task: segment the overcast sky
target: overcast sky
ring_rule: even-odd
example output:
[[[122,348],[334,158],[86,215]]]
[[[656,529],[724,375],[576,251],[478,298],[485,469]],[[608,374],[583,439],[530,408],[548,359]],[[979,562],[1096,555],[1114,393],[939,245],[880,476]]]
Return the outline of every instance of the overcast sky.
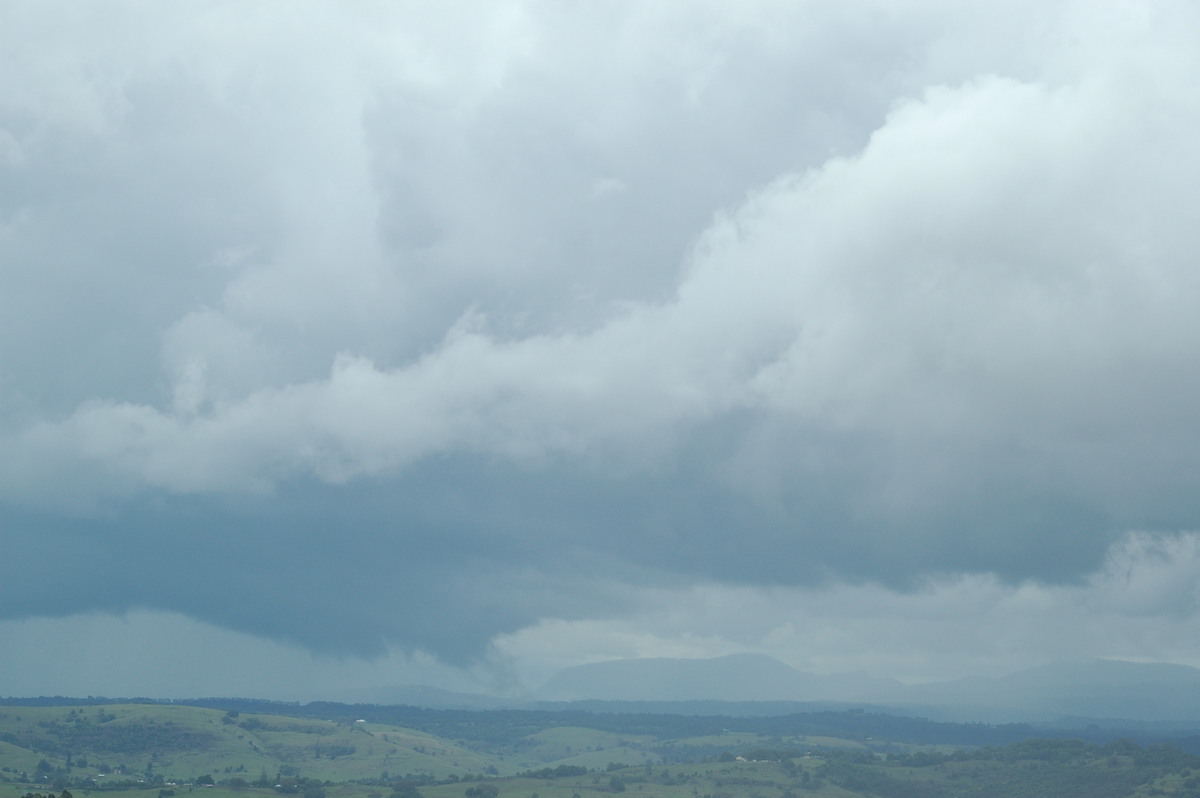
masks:
[[[1200,200],[1200,13],[1193,2],[854,0],[847,2],[2,2],[0,17],[0,694],[340,697],[351,687],[425,682],[460,689],[521,692],[562,666],[609,658],[766,652],[807,671],[859,671],[914,680],[995,673],[1079,655],[1200,664]]]

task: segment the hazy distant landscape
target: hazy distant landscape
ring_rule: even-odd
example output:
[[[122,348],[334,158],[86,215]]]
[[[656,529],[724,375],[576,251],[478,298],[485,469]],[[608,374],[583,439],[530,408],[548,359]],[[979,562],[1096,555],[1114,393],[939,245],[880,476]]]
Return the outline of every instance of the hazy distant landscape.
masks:
[[[47,699],[0,700],[0,797],[81,795],[109,798],[167,798],[200,790],[213,797],[302,795],[306,798],[533,798],[597,798],[618,793],[665,798],[796,798],[800,796],[1073,796],[1097,798],[1149,795],[1200,796],[1200,722],[1189,731],[1091,724],[1085,730],[1028,724],[942,723],[863,709],[797,711],[794,704],[760,708],[761,715],[738,714],[738,704],[724,704],[729,714],[697,714],[698,705],[636,702],[613,705],[546,704],[540,709],[449,710],[402,706],[313,703],[302,705],[234,698],[173,703]]]
[[[541,689],[540,697],[556,700],[599,699],[613,701],[684,701],[706,699],[740,702],[782,701],[860,703],[942,718],[969,721],[1055,721],[1074,716],[1156,722],[1193,722],[1200,718],[1200,670],[1186,666],[1099,660],[1056,663],[995,678],[970,678],[914,685],[857,674],[816,675],[800,671],[770,657],[746,654],[706,660],[651,659],[611,661],[561,670]]]
[[[301,794],[307,798],[542,798],[598,797],[620,792],[658,798],[795,798],[799,796],[1106,796],[1200,796],[1200,672],[1190,668],[1108,661],[1061,663],[1008,676],[912,686],[862,676],[805,674],[763,655],[735,655],[704,660],[658,659],[614,661],[564,669],[548,681],[539,698],[507,699],[420,688],[396,688],[412,700],[387,703],[283,702],[221,697],[174,702],[123,699],[11,698],[0,701],[0,798],[17,798],[40,790],[117,798],[166,798],[199,789],[218,797]]]

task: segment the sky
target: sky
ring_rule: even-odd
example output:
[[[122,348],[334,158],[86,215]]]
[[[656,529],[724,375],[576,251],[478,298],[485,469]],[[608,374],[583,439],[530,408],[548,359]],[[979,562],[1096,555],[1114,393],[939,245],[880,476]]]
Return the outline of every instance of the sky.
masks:
[[[239,696],[308,700],[401,683],[521,696],[561,667],[615,658],[762,652],[814,673],[857,671],[915,681],[998,674],[1066,658],[1097,657],[1200,665],[1200,314],[1200,138],[1200,11],[1192,2],[877,0],[770,2],[81,2],[0,2],[0,695]]]

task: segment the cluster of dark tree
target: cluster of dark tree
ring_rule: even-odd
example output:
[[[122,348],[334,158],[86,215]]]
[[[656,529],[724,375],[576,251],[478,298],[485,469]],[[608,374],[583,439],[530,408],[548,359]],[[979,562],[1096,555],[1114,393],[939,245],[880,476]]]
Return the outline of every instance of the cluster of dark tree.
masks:
[[[281,776],[275,787],[277,792],[289,795],[301,795],[305,798],[326,798],[326,782],[306,777]]]
[[[418,783],[410,780],[403,780],[395,782],[392,786],[392,792],[389,798],[423,798],[418,788]]]
[[[466,789],[465,794],[466,798],[497,798],[500,789],[494,784],[480,784]]]
[[[318,744],[314,749],[315,758],[319,759],[323,756],[329,759],[335,759],[339,757],[351,756],[356,753],[357,749],[354,745],[322,745]]]

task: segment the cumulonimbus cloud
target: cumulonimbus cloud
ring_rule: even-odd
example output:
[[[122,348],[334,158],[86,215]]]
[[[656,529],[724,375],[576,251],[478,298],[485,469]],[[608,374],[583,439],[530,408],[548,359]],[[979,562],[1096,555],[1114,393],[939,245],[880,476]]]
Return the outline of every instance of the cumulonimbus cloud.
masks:
[[[85,353],[65,360],[61,384],[43,374],[32,351],[3,350],[32,387],[11,392],[1,437],[0,496],[23,513],[72,513],[153,528],[155,502],[217,504],[246,531],[263,512],[262,539],[290,541],[289,567],[303,567],[339,515],[325,507],[309,527],[261,508],[314,482],[321,496],[377,490],[371,510],[344,522],[375,525],[347,544],[346,562],[369,568],[374,546],[425,591],[429,574],[451,572],[452,552],[478,547],[504,566],[527,566],[534,586],[522,597],[485,575],[487,556],[442,586],[447,618],[497,606],[457,649],[448,623],[374,613],[343,644],[394,637],[460,653],[537,617],[539,601],[562,592],[561,563],[590,585],[639,578],[795,584],[837,575],[910,585],[927,572],[995,572],[1012,579],[1076,577],[1097,566],[1121,529],[1196,526],[1193,398],[1200,379],[1194,357],[1197,231],[1188,178],[1197,165],[1194,49],[1177,22],[1193,12],[1172,5],[1131,27],[1102,14],[1076,53],[1055,46],[1085,16],[1065,3],[1028,51],[981,67],[978,52],[951,57],[939,42],[987,40],[984,19],[953,18],[962,39],[930,36],[931,19],[897,28],[885,102],[848,76],[841,105],[788,47],[751,49],[725,33],[712,7],[694,25],[669,15],[606,21],[632,41],[612,81],[580,74],[594,91],[584,103],[553,79],[555,59],[575,64],[554,27],[600,47],[570,20],[512,12],[486,20],[513,34],[474,71],[450,69],[411,41],[395,53],[345,19],[347,36],[371,42],[366,66],[340,49],[320,75],[303,72],[320,97],[339,97],[328,118],[301,100],[270,59],[260,68],[236,46],[232,82],[218,53],[183,71],[177,96],[146,75],[92,88],[66,138],[90,143],[137,207],[154,210],[163,190],[153,171],[122,168],[126,134],[197,191],[138,250],[128,220],[79,211],[62,198],[19,213],[3,234],[35,255],[71,265],[85,286],[101,285],[93,269],[113,268],[110,290],[130,310],[137,284],[161,299],[136,323],[114,318],[109,339],[87,318],[58,325]],[[113,598],[240,623],[233,607],[158,587]],[[59,219],[85,220],[104,263],[45,242]],[[186,169],[178,139],[194,100],[207,110],[190,145],[213,169]],[[14,135],[9,169],[33,170],[52,138]],[[759,81],[787,67],[785,84],[821,112],[794,114]],[[794,135],[742,129],[724,117],[742,106],[757,122],[793,125]],[[659,84],[646,85],[655,35],[674,43]],[[284,110],[254,126],[232,111],[275,96]],[[709,36],[727,61],[700,58],[681,33]],[[612,592],[596,587],[572,612],[617,606]],[[858,23],[836,15],[815,22],[859,42]],[[169,266],[181,250],[205,265],[175,281]],[[733,27],[753,39],[772,28],[752,13]],[[386,601],[413,601],[415,586],[374,587]],[[312,644],[320,633],[293,622],[277,634]],[[315,33],[307,28],[276,46],[289,54]],[[11,329],[57,330],[14,314]],[[241,627],[272,634],[271,618],[244,620]],[[90,186],[83,171],[53,174],[75,186]],[[217,543],[185,535],[216,562]],[[111,225],[124,232],[115,245],[96,232]],[[80,289],[70,301],[99,314]]]
[[[93,464],[135,485],[178,492],[263,489],[276,480],[307,472],[335,481],[400,469],[445,451],[520,458],[671,447],[694,426],[737,410],[750,410],[782,423],[826,429],[865,429],[913,442],[1009,436],[1082,475],[1088,464],[1069,460],[1074,440],[1117,458],[1139,457],[1136,440],[1164,446],[1188,419],[1187,403],[1170,397],[1198,377],[1190,359],[1191,233],[1185,197],[1160,194],[1192,147],[1174,133],[1193,121],[1197,108],[1175,106],[1177,127],[1164,129],[1144,100],[1112,80],[1058,88],[983,78],[954,89],[940,88],[898,106],[861,154],[771,184],[709,230],[698,243],[673,299],[627,306],[592,331],[501,339],[487,333],[485,318],[466,316],[431,351],[409,364],[387,369],[351,352],[337,356],[327,378],[259,390],[184,413],[133,403],[90,402],[63,420],[41,422],[9,435],[9,486],[32,493],[30,481]]]

